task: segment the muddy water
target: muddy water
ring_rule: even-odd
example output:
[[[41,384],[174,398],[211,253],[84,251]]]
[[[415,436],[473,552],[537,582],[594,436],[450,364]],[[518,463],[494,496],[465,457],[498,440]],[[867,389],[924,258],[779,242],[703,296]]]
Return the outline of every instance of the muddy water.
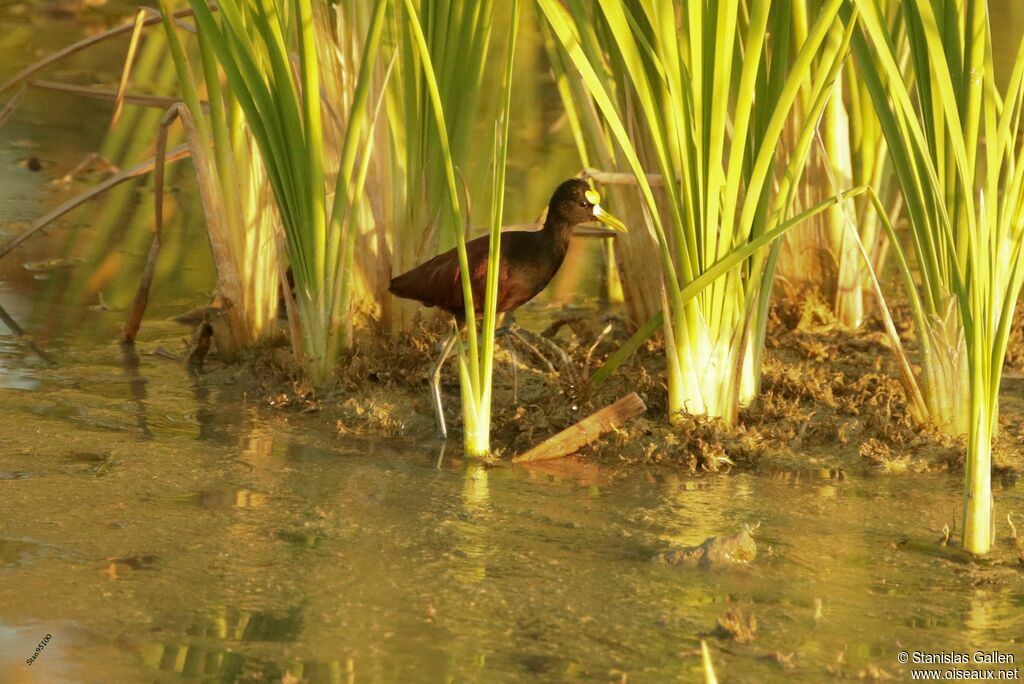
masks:
[[[321,417],[273,410],[232,384],[191,375],[159,350],[178,351],[185,329],[158,320],[201,303],[211,282],[202,238],[182,201],[171,247],[138,355],[113,345],[145,244],[124,230],[97,255],[99,209],[78,212],[48,236],[0,262],[0,302],[45,344],[59,365],[50,367],[4,330],[0,336],[0,682],[301,681],[317,682],[508,681],[700,681],[699,639],[707,639],[722,682],[828,681],[838,677],[908,677],[898,652],[1002,650],[1024,660],[1024,582],[1013,567],[971,567],[905,548],[900,541],[931,542],[959,516],[959,477],[951,475],[884,477],[811,459],[801,470],[693,478],[668,469],[618,469],[573,461],[547,467],[482,469],[439,452],[437,443],[394,440],[340,441]],[[71,192],[49,183],[101,143],[109,109],[62,97],[37,95],[0,134],[0,232],[12,232]],[[759,523],[757,560],[748,566],[715,569],[670,567],[651,561],[660,552],[738,530],[745,523]],[[70,42],[83,28],[57,12],[23,12],[0,6],[1,78],[31,57],[34,36]],[[736,608],[757,618],[753,639],[743,642],[716,630],[719,617]],[[1024,513],[1024,487],[1007,477],[997,482],[998,511]],[[125,224],[149,196],[143,189],[122,208]],[[99,54],[89,68],[116,72],[116,54]],[[87,15],[101,25],[119,15],[112,3]],[[1008,547],[1006,526],[997,529],[1002,555]],[[31,666],[25,665],[47,635],[51,635]],[[82,77],[70,66],[64,78]]]
[[[1018,570],[968,567],[897,547],[899,540],[931,541],[956,514],[960,482],[950,476],[870,477],[812,465],[803,471],[690,478],[668,470],[621,471],[573,462],[547,468],[478,468],[438,454],[437,444],[381,440],[339,442],[318,417],[281,413],[224,385],[211,386],[157,356],[125,357],[117,346],[58,348],[59,369],[11,361],[0,411],[4,452],[0,467],[0,681],[264,681],[290,673],[312,682],[592,680],[691,681],[699,677],[699,640],[731,606],[754,613],[758,631],[746,644],[721,635],[708,637],[724,682],[823,681],[838,673],[901,672],[897,651],[1000,649],[1024,656],[1024,589]],[[751,566],[719,569],[669,567],[650,560],[661,551],[735,530],[758,521],[759,556]],[[1024,511],[1024,489],[1005,481],[997,492],[1001,510]],[[23,664],[46,633],[53,637],[30,669]],[[171,345],[177,329],[158,328],[154,344]],[[113,335],[116,317],[101,314],[94,323]]]

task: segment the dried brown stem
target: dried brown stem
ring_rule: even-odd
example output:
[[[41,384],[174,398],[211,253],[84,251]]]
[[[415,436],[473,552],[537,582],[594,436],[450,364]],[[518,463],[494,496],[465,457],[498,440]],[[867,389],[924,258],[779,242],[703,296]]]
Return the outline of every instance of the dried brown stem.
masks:
[[[583,179],[593,179],[601,183],[611,185],[637,185],[636,178],[633,173],[627,172],[610,172],[592,168],[585,168],[577,176]],[[650,174],[645,174],[648,184],[653,187],[664,187],[664,180],[661,174],[648,173]]]
[[[183,107],[176,105],[168,109],[161,121],[156,144],[154,176],[154,233],[146,263],[138,288],[122,332],[122,344],[133,344],[137,336],[147,304],[162,240],[163,218],[164,182],[168,128],[178,117]]]
[[[35,81],[30,83],[29,87],[66,93],[72,94],[77,96],[110,101],[116,101],[118,97],[118,92],[51,81]],[[144,95],[129,93],[123,93],[120,98],[126,103],[134,105],[166,109],[181,101],[176,98]],[[209,104],[205,101],[201,101],[202,106],[206,109]]]
[[[562,431],[512,460],[517,463],[532,462],[555,459],[570,455],[601,436],[643,413],[647,408],[642,400],[635,392],[627,395],[610,405],[594,413]]]

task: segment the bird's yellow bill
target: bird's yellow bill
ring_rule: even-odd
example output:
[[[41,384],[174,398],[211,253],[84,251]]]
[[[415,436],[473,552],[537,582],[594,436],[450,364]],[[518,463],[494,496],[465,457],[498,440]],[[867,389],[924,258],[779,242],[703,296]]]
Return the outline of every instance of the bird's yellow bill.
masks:
[[[628,230],[625,224],[602,208],[598,203],[593,208],[593,214],[601,223],[618,232],[624,233],[628,233]]]

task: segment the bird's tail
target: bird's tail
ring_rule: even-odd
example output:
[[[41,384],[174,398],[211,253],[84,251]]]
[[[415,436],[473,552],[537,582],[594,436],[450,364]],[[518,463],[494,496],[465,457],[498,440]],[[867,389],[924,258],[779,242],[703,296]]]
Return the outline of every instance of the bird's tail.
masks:
[[[408,272],[391,279],[388,290],[393,295],[401,298],[412,299],[416,299],[415,279],[409,276],[412,274]]]

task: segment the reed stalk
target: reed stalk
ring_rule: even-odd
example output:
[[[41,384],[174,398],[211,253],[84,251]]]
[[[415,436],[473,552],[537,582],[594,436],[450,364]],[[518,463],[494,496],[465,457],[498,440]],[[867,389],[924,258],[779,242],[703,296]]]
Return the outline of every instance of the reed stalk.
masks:
[[[446,157],[450,155],[452,167],[469,182],[472,196],[485,189],[476,179],[486,179],[486,163],[477,166],[477,159],[487,158],[472,146],[474,135],[491,135],[490,126],[481,130],[478,115],[483,93],[492,90],[487,66],[496,11],[494,0],[416,0],[411,4],[416,20],[398,0],[389,16],[388,37],[396,49],[394,69],[387,94],[388,141],[388,177],[378,186],[386,191],[381,201],[391,230],[390,248],[392,273],[403,273],[437,252],[455,246],[454,234],[442,226],[448,200]],[[419,304],[406,300],[390,300],[386,328],[392,332],[407,330],[420,315]],[[436,85],[436,93],[448,135],[448,152],[443,151],[436,130],[434,106],[424,64],[429,60]],[[416,44],[410,22],[419,21],[424,45]]]
[[[273,193],[283,233],[287,261],[294,279],[294,298],[300,338],[292,343],[301,350],[310,378],[317,384],[328,382],[336,366],[343,316],[348,312],[344,300],[351,288],[352,269],[345,268],[344,239],[352,222],[359,220],[357,212],[365,181],[373,123],[369,106],[370,87],[380,47],[387,5],[386,0],[374,2],[372,18],[364,38],[358,72],[348,83],[351,93],[343,133],[339,133],[338,167],[331,200],[328,193],[328,172],[325,166],[325,143],[320,44],[330,38],[317,32],[325,26],[311,0],[259,0],[255,2],[219,1],[216,17],[204,0],[189,0],[196,18],[207,86],[213,89],[220,78],[213,61],[222,69],[232,100],[228,115],[211,122],[213,130],[202,135],[214,141],[215,155],[219,160],[243,121],[252,137]]]
[[[882,274],[888,249],[888,240],[873,204],[865,198],[853,208],[852,223],[846,218],[848,209],[837,205],[814,221],[791,231],[781,243],[776,280],[791,292],[815,292],[828,304],[839,323],[849,328],[859,328],[864,320],[866,305],[863,294],[871,288],[870,275],[857,244],[858,238],[868,251],[871,271]],[[835,82],[819,126],[823,145],[812,150],[806,178],[797,192],[797,207],[809,207],[834,194],[834,187],[872,186],[894,214],[898,196],[889,180],[891,173],[883,135],[854,61],[849,58],[843,66],[842,77]],[[880,8],[890,27],[903,65],[910,56],[902,33],[898,4],[891,0],[882,0]],[[807,34],[809,16],[814,3],[802,0],[793,4],[793,30],[798,45]],[[812,103],[808,92],[801,92],[790,126],[799,126]],[[847,229],[852,225],[857,235]]]
[[[675,422],[681,412],[708,414],[734,424],[739,406],[753,399],[760,382],[760,356],[767,316],[767,303],[778,249],[760,241],[785,222],[809,152],[813,133],[841,67],[851,36],[836,19],[843,0],[824,1],[802,43],[793,43],[791,7],[761,0],[737,3],[679,5],[668,0],[640,4],[618,0],[598,0],[606,32],[591,33],[586,25],[592,20],[583,3],[571,0],[564,6],[554,0],[538,0],[560,46],[582,78],[639,187],[650,232],[659,247],[670,417]],[[690,302],[683,301],[681,290],[740,249],[753,244],[758,247]],[[811,104],[786,163],[777,155],[784,128],[800,91],[809,91]],[[659,202],[645,174],[656,169],[665,180],[664,196]],[[622,91],[610,93],[599,70],[609,68]]]
[[[939,0],[918,0],[901,5],[910,47],[913,90],[900,71],[892,35],[875,0],[856,0],[860,16],[852,47],[886,138],[911,228],[912,262],[896,240],[892,245],[912,305],[922,371],[917,379],[929,413],[923,418],[953,434],[968,434],[962,545],[977,555],[989,551],[992,532],[991,443],[998,421],[999,387],[1013,313],[1024,279],[1024,147],[1020,142],[1024,109],[1024,45],[1022,41],[1007,87],[1000,89],[995,81],[990,20],[986,2],[950,3]]]
[[[546,52],[565,111],[566,118],[583,168],[621,174],[633,180],[628,165],[619,151],[613,134],[603,120],[594,97],[583,81],[577,77],[572,61],[557,44],[557,38],[548,22],[542,20],[541,24]],[[623,303],[630,318],[636,321],[646,320],[660,310],[660,275],[648,266],[660,260],[657,244],[641,233],[633,232],[601,243],[604,293],[609,300]],[[627,225],[643,225],[645,221],[643,205],[635,190],[620,183],[602,184],[599,189]],[[581,4],[575,10],[588,18],[580,26],[585,44],[599,45],[598,32],[603,34],[602,43],[612,40],[597,4]],[[603,50],[595,49],[588,54],[594,61],[596,75],[600,78],[607,92],[614,94],[623,93],[623,88],[611,73],[608,62],[609,57]],[[624,94],[620,98],[622,108],[630,106]]]
[[[468,456],[479,457],[489,455],[494,347],[500,262],[501,227],[504,209],[505,174],[508,145],[511,86],[519,12],[519,0],[513,0],[497,122],[494,133],[490,189],[489,244],[484,302],[475,302],[466,246],[469,224],[469,204],[460,201],[456,177],[455,152],[452,143],[460,138],[449,136],[449,127],[435,65],[424,31],[425,25],[412,0],[404,0],[405,16],[409,39],[420,61],[434,132],[437,137],[436,149],[443,170],[446,190],[440,220],[454,239],[459,261],[460,281],[465,304],[466,344],[459,338],[457,344],[465,451]],[[470,11],[475,3],[454,3],[465,12]],[[476,322],[478,309],[481,313],[481,335],[477,335]]]

